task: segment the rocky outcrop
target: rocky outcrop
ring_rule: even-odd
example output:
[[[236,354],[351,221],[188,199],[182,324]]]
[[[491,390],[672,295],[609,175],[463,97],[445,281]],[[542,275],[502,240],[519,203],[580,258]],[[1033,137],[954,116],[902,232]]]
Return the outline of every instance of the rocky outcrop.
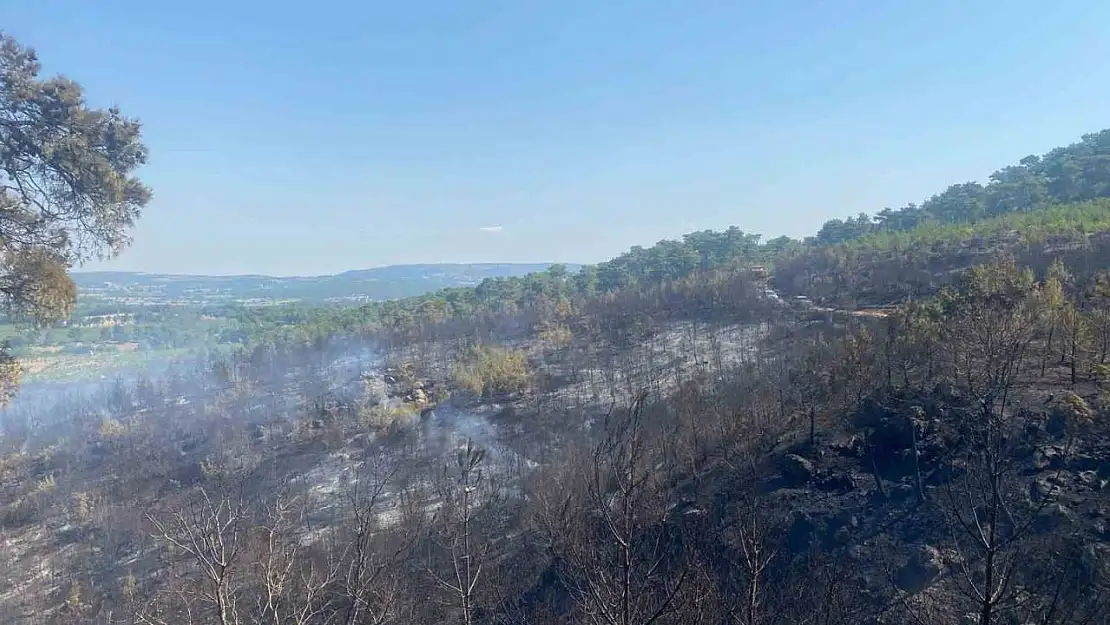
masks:
[[[791,453],[784,455],[780,462],[780,471],[791,486],[800,486],[809,482],[814,476],[814,468],[813,463],[800,455]]]
[[[938,549],[929,545],[923,544],[914,548],[906,562],[896,573],[896,583],[901,589],[911,593],[920,592],[936,579],[944,569],[943,559]]]

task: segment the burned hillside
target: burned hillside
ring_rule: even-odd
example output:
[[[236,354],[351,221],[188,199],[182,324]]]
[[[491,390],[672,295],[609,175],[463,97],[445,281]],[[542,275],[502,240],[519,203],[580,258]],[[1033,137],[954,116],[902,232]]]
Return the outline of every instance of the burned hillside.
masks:
[[[596,334],[589,318],[567,317],[568,341],[540,333],[476,353],[456,337],[429,328],[427,338],[402,349],[396,336],[273,351],[199,370],[188,395],[183,378],[118,387],[105,407],[70,416],[66,438],[4,438],[4,562],[13,585],[1,597],[8,622],[262,622],[276,618],[308,623],[551,622],[797,623],[818,613],[823,623],[983,622],[1097,623],[1106,622],[1110,509],[1110,450],[1099,305],[1058,271],[1042,281],[1010,261],[974,269],[955,290],[879,317],[812,315],[753,290],[750,309],[767,311],[739,326],[728,315],[624,325]],[[480,355],[485,366],[458,368]]]

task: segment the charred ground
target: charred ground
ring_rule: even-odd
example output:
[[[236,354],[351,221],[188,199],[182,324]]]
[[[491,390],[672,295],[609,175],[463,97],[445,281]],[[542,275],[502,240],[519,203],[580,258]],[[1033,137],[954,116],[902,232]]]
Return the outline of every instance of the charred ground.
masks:
[[[1099,278],[1070,275],[1061,264],[1039,277],[1013,262],[992,262],[965,273],[955,289],[873,318],[782,303],[744,272],[705,274],[649,292],[575,304],[560,319],[569,334],[521,317],[476,351],[475,329],[447,319],[412,338],[379,330],[367,336],[297,347],[259,348],[245,358],[198,367],[160,380],[118,385],[96,402],[58,406],[40,422],[65,422],[62,438],[29,429],[4,437],[3,550],[11,588],[0,596],[9,622],[437,622],[795,623],[930,622],[1105,623],[1110,467]],[[711,316],[673,303],[713,300]]]

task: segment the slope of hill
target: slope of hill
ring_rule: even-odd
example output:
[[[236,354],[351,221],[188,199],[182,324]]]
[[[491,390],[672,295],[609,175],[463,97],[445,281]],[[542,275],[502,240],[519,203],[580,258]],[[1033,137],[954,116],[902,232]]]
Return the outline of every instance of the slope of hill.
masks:
[[[333,275],[302,277],[280,277],[259,275],[209,276],[155,274],[132,272],[74,272],[73,276],[84,304],[202,304],[232,302],[260,304],[283,301],[297,301],[314,304],[363,302],[413,296],[449,287],[473,286],[488,278],[523,275],[547,269],[550,264],[510,263],[478,263],[474,264],[428,264],[398,265],[345,272]]]

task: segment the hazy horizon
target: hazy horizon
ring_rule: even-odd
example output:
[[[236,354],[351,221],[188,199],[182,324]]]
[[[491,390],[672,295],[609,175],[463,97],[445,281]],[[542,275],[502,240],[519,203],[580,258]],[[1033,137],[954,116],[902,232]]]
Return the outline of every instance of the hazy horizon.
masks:
[[[405,267],[436,266],[450,267],[455,266],[516,266],[551,265],[560,264],[570,266],[581,266],[589,263],[568,262],[564,263],[557,263],[541,261],[478,261],[472,262],[460,261],[439,263],[428,262],[401,263],[353,268],[325,274],[297,274],[284,275],[257,273],[239,273],[207,274],[130,270],[107,268],[94,269],[80,268],[72,270],[71,274],[82,275],[102,273],[122,273],[176,277],[211,278],[257,277],[281,279],[332,277],[346,273]]]

